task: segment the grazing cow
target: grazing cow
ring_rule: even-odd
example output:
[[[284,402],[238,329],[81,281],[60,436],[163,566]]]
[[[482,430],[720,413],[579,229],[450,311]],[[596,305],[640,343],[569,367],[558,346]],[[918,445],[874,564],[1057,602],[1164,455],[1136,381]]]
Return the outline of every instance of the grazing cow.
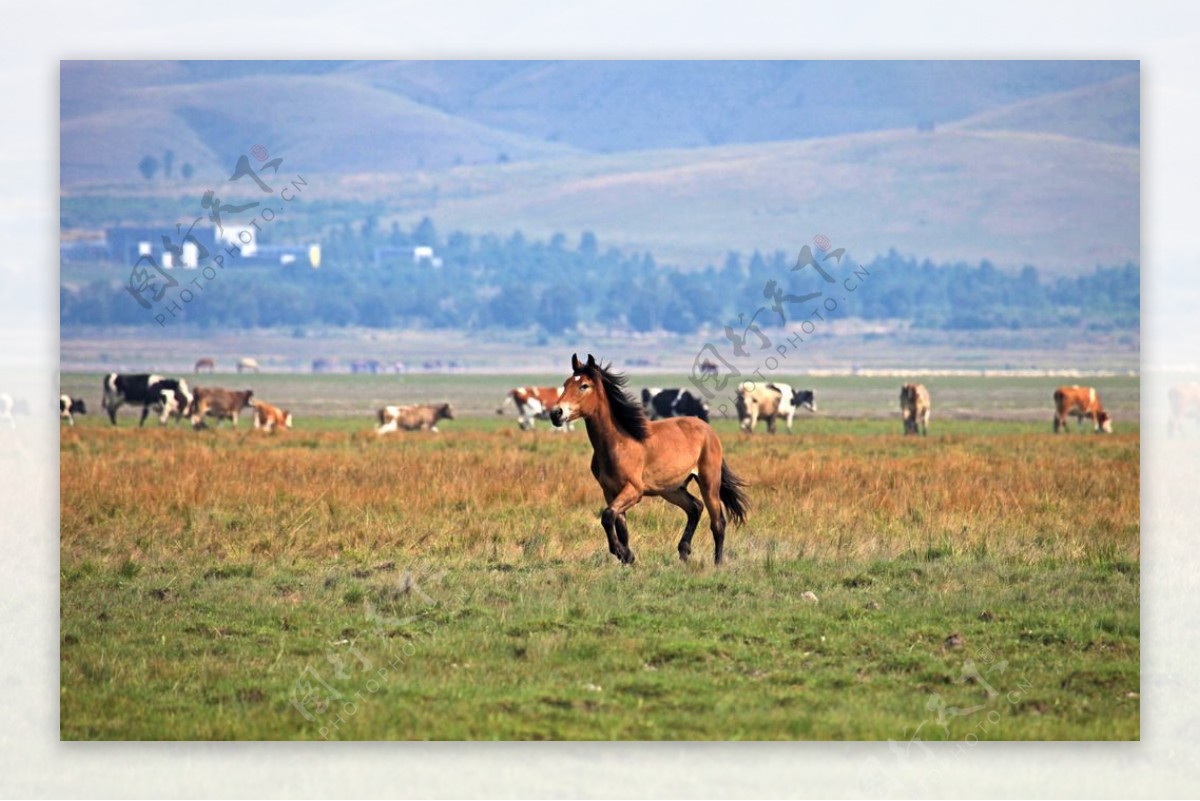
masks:
[[[900,405],[905,434],[915,434],[927,435],[927,427],[931,412],[931,399],[928,391],[923,384],[910,384],[902,385],[900,393]]]
[[[87,414],[87,408],[84,399],[78,398],[72,398],[68,395],[64,394],[60,396],[60,419],[66,419],[70,425],[74,426],[74,414]]]
[[[1055,403],[1054,432],[1066,429],[1068,415],[1074,415],[1081,427],[1085,417],[1092,419],[1095,433],[1112,433],[1112,420],[1108,413],[1104,410],[1098,393],[1095,388],[1074,385],[1058,387],[1053,396]]]
[[[1168,425],[1168,435],[1182,434],[1184,420],[1189,417],[1200,421],[1200,384],[1194,383],[1175,385],[1169,389],[1168,395],[1170,406],[1170,415]]]
[[[389,405],[376,412],[379,423],[376,433],[381,435],[401,429],[408,431],[419,430],[427,430],[433,433],[438,433],[437,424],[441,419],[454,420],[452,405],[447,403],[400,406]]]
[[[699,369],[702,376],[714,376],[718,375],[718,365],[710,360],[706,359],[701,364]]]
[[[213,373],[215,370],[215,363],[212,358],[204,357],[197,360],[194,366],[194,370],[195,374],[199,374],[202,369],[207,369],[209,373]]]
[[[351,363],[350,368],[352,373],[357,374],[378,374],[383,367],[382,363],[378,360],[374,359],[365,360],[356,360]]]
[[[190,418],[194,429],[205,428],[205,416],[216,417],[218,427],[223,419],[229,419],[234,427],[237,428],[240,411],[244,408],[253,407],[252,390],[233,391],[221,388],[205,388],[197,387],[190,408]]]
[[[255,358],[243,357],[237,361],[237,371],[239,374],[245,371],[251,371],[257,374],[259,371],[259,365]]]
[[[519,425],[522,430],[533,430],[535,426],[535,419],[550,420],[549,411],[558,401],[561,391],[560,387],[543,387],[525,386],[512,389],[506,396],[501,407],[497,409],[497,414],[503,414],[505,405],[515,404],[519,419]],[[564,427],[554,426],[554,430],[563,431],[574,431],[573,420]]]
[[[139,426],[143,425],[151,407],[160,412],[159,424],[164,425],[171,416],[175,416],[178,423],[192,402],[193,397],[185,380],[164,377],[157,374],[126,374],[110,373],[104,378],[102,404],[108,413],[112,425],[116,425],[116,413],[120,406],[127,403],[134,405],[142,404],[143,408]]]
[[[642,390],[642,402],[644,410],[650,420],[687,416],[697,417],[705,422],[709,422],[709,405],[688,391],[675,388],[667,389],[652,388]]]
[[[791,434],[795,412],[802,407],[816,413],[815,391],[811,390],[793,390],[790,385],[778,382],[773,382],[764,384],[748,381],[739,385],[735,404],[737,409],[741,426],[747,432],[752,434],[759,418],[765,419],[769,433],[775,433],[775,417],[786,417],[788,432]]]
[[[277,407],[264,401],[258,400],[252,402],[251,406],[255,409],[254,416],[254,428],[263,430],[268,433],[272,433],[277,428],[291,429],[293,424],[293,415],[288,411]]]

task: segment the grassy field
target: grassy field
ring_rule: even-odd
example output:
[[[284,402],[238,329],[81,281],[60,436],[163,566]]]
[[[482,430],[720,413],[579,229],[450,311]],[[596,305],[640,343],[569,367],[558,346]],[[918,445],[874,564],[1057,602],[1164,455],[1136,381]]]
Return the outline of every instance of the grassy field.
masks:
[[[1117,436],[1052,436],[1048,419],[1004,419],[1017,399],[994,403],[995,420],[938,420],[928,439],[903,439],[895,419],[805,418],[794,436],[740,436],[731,421],[717,421],[730,465],[750,481],[751,518],[726,539],[727,564],[714,569],[706,521],[696,535],[696,556],[685,566],[674,555],[683,515],[661,501],[648,498],[628,515],[636,565],[624,569],[608,554],[598,519],[602,496],[589,475],[587,436],[519,432],[512,417],[494,416],[495,387],[475,380],[478,416],[443,423],[441,434],[374,437],[364,416],[327,411],[280,435],[130,426],[129,411],[116,430],[94,413],[61,435],[61,732],[63,739],[952,739],[1135,739],[1139,737],[1139,439],[1136,424],[1120,424]],[[336,392],[308,391],[314,411],[335,399],[369,408],[373,383],[329,379]],[[286,402],[287,376],[260,376],[244,381],[269,399]],[[63,376],[64,389],[100,385],[90,376]]]

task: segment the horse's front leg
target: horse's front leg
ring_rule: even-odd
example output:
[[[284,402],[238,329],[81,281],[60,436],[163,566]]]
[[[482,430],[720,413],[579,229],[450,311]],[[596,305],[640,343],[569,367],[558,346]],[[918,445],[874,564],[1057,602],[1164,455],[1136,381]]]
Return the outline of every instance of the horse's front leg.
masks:
[[[625,518],[625,512],[639,501],[642,494],[641,490],[628,483],[609,503],[602,515],[602,524],[608,537],[610,552],[614,553],[624,564],[633,564],[635,557],[628,544],[629,538]]]
[[[633,555],[629,548],[629,536],[627,527],[625,513],[620,513],[615,520],[615,526],[618,539],[620,544],[629,555],[629,561],[633,562]]]
[[[616,492],[610,492],[606,487],[604,491],[606,506],[601,513],[601,523],[606,535],[609,552],[621,559],[621,545],[615,527],[615,516],[608,517],[609,508],[616,496]],[[596,458],[593,458],[592,470],[593,474],[598,474]]]

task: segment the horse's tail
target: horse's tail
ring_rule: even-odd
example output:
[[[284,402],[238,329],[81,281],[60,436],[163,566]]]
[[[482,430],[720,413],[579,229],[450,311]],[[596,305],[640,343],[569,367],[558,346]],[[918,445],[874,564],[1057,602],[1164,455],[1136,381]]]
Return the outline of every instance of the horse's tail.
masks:
[[[735,524],[742,524],[747,516],[749,501],[744,489],[748,484],[733,472],[723,459],[721,469],[721,478],[719,494],[720,499],[726,511]]]

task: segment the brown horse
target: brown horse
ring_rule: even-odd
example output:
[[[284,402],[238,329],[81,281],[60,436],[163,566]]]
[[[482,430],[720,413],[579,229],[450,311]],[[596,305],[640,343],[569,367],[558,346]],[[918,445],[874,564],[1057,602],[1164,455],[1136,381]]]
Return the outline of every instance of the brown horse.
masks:
[[[742,488],[746,485],[725,465],[721,442],[709,424],[695,417],[675,417],[649,422],[640,404],[624,395],[625,377],[611,372],[611,366],[600,366],[590,354],[585,365],[572,355],[572,376],[565,381],[556,405],[549,412],[555,426],[583,417],[594,452],[590,469],[603,490],[607,505],[601,516],[610,551],[627,565],[635,561],[630,546],[624,513],[647,495],[658,496],[684,510],[688,520],[677,548],[681,559],[686,561],[691,553],[691,541],[704,507],[708,510],[714,542],[714,563],[722,562],[726,522],[725,509],[736,524],[744,522],[749,502]],[[688,482],[695,478],[704,504],[687,491]]]

